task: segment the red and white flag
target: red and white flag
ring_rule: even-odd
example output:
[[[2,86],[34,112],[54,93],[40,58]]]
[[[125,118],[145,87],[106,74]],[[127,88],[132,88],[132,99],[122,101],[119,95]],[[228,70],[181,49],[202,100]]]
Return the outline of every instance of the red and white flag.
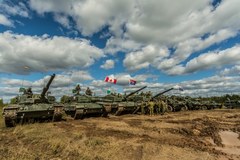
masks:
[[[105,79],[105,82],[107,82],[116,84],[117,81],[118,80],[107,76]]]

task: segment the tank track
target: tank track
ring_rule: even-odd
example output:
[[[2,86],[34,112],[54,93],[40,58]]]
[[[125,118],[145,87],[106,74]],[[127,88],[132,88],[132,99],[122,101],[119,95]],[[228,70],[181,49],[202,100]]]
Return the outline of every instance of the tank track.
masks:
[[[63,107],[61,106],[54,106],[54,110],[52,122],[53,120],[54,122],[57,121],[61,121],[63,113]]]
[[[4,116],[5,126],[8,127],[12,127],[16,126],[17,120],[17,110],[15,109],[5,109],[3,114]]]
[[[84,109],[76,109],[76,110],[75,114],[73,118],[76,119],[83,119],[84,113]]]
[[[111,111],[111,107],[112,109],[111,105],[105,105],[107,104],[103,105],[103,110],[102,117],[108,117],[108,113],[112,112]]]
[[[118,109],[116,113],[115,114],[116,116],[120,116],[121,114],[124,110],[124,106],[122,106],[118,105]]]

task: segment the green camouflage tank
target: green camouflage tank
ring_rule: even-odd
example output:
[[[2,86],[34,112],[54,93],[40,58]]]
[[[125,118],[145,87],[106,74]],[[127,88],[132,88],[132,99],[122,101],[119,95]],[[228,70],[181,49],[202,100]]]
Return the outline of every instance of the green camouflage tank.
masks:
[[[62,116],[63,109],[63,105],[60,104],[55,102],[55,97],[51,96],[50,99],[46,94],[55,76],[55,74],[53,74],[41,93],[42,94],[33,94],[30,87],[26,90],[25,88],[20,88],[19,92],[23,92],[23,94],[19,96],[15,97],[15,99],[13,103],[8,106],[3,108],[3,114],[5,122],[6,127],[9,127],[14,126],[18,123],[30,122],[48,120],[54,121],[58,121],[61,120]]]

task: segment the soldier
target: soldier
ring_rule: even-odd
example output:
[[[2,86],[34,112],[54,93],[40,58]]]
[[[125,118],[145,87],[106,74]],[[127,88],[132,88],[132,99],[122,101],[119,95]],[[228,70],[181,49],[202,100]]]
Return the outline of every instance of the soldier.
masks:
[[[164,115],[165,111],[166,113],[167,107],[167,103],[163,101],[161,103],[162,105],[160,114],[163,115]]]
[[[148,104],[150,115],[151,116],[155,115],[154,114],[154,107],[155,103],[153,101],[149,101]]]
[[[158,114],[159,114],[163,115],[166,111],[167,109],[167,105],[163,100],[159,100],[157,103],[157,110]]]
[[[145,113],[145,104],[142,100],[141,105],[141,114],[144,115]]]
[[[76,90],[76,94],[79,94],[81,90],[81,88],[79,84],[78,84],[75,89]]]
[[[26,94],[30,96],[33,94],[32,91],[31,87],[30,87],[26,90]]]
[[[161,112],[162,102],[163,101],[160,100],[156,101],[156,110],[157,114],[160,114]]]
[[[85,92],[86,95],[92,96],[92,92],[88,86],[87,89]]]

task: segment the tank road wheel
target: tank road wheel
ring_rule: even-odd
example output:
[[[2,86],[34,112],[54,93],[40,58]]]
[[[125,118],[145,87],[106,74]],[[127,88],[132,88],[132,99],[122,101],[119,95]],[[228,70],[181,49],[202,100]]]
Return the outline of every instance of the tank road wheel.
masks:
[[[76,120],[77,119],[83,119],[84,111],[84,109],[76,109],[76,110],[75,114],[73,118]]]
[[[61,106],[54,106],[54,110],[53,117],[52,121],[61,121],[63,113],[63,107]]]
[[[4,116],[5,126],[8,127],[12,127],[16,126],[17,115],[16,110],[10,110],[6,109],[5,111],[4,109]]]
[[[169,105],[167,105],[167,112],[173,112],[173,107]]]
[[[124,110],[124,106],[122,106],[118,105],[118,109],[116,113],[114,114],[117,116],[121,115],[122,111]]]
[[[201,110],[207,110],[207,106],[203,106],[202,105]]]
[[[16,120],[8,117],[5,117],[5,126],[8,127],[15,127],[16,125]]]
[[[181,109],[181,111],[187,111],[188,110],[187,106],[182,106]]]

